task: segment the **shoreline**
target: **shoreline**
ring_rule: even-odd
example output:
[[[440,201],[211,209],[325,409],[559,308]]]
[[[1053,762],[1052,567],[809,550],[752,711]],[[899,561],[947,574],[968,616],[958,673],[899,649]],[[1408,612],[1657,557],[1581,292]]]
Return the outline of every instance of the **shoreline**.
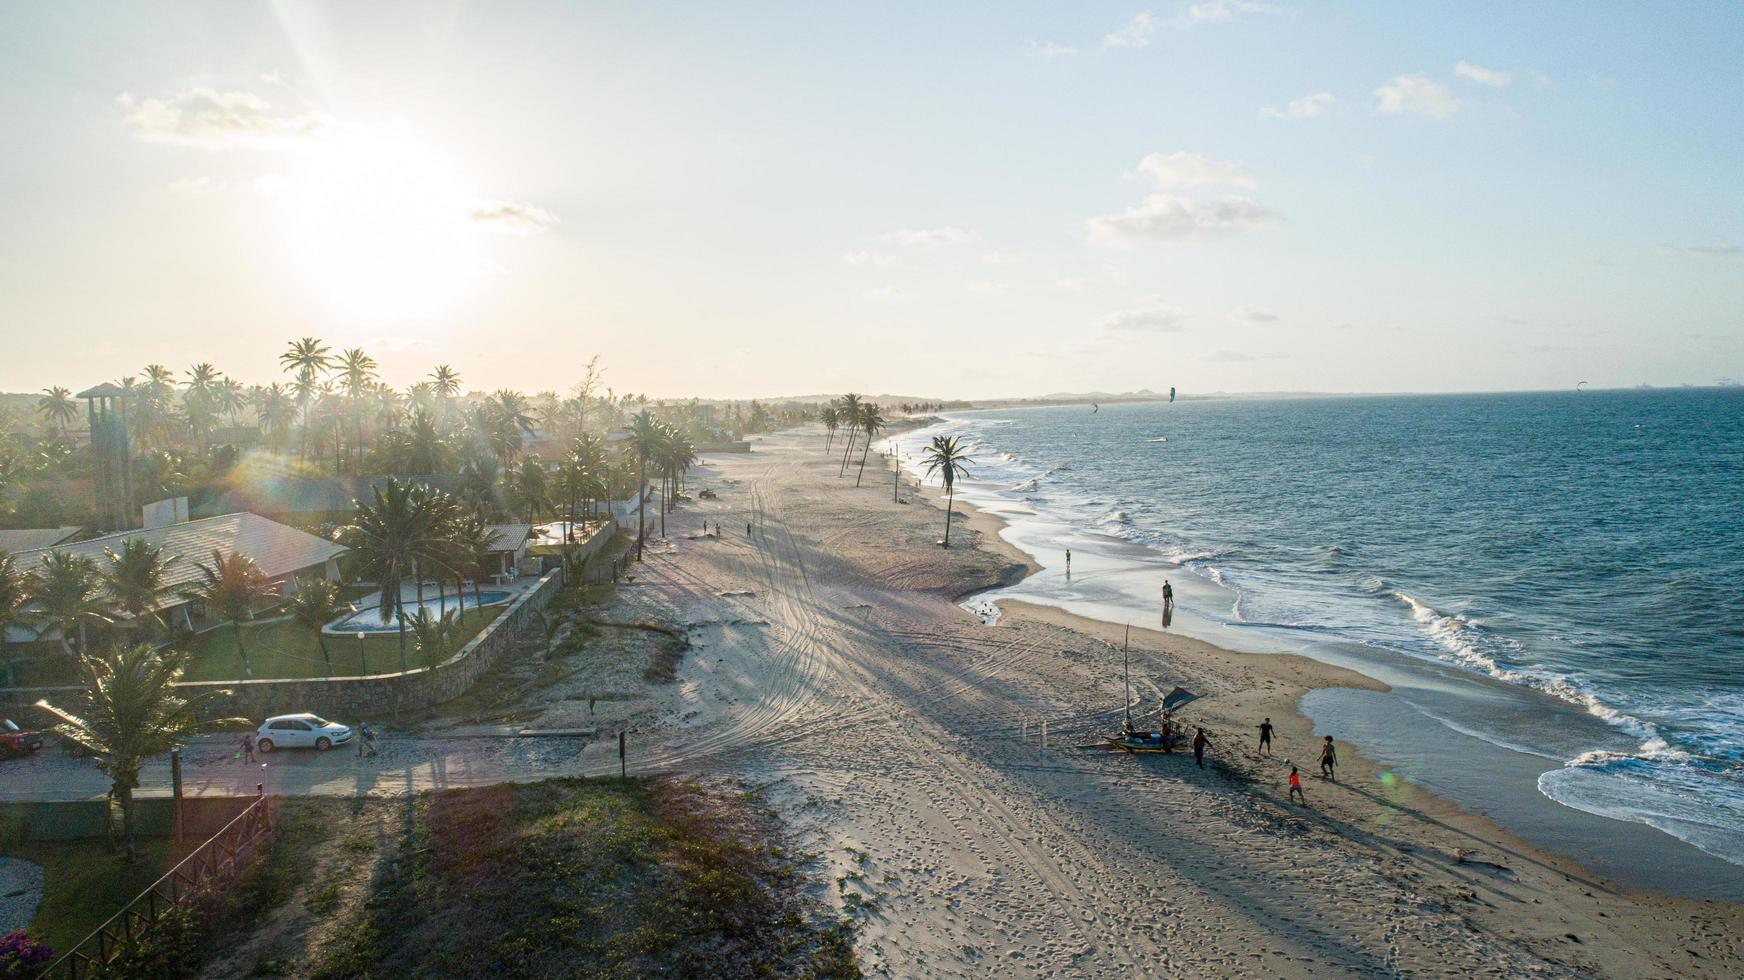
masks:
[[[1321,778],[1310,770],[1317,756],[1316,736],[1327,733],[1304,704],[1315,695],[1390,694],[1393,686],[1357,667],[1340,666],[1291,649],[1238,651],[1205,638],[1132,625],[1135,656],[1141,644],[1203,670],[1213,664],[1241,666],[1252,671],[1262,684],[1278,692],[1268,697],[1243,699],[1215,715],[1232,732],[1251,718],[1271,717],[1277,729],[1275,745],[1297,745],[1295,759],[1310,790]],[[1744,910],[1744,871],[1716,878],[1736,878],[1736,888],[1679,888],[1675,870],[1657,876],[1658,880],[1622,880],[1632,876],[1591,866],[1576,854],[1533,841],[1496,821],[1489,813],[1426,784],[1368,750],[1375,733],[1364,739],[1335,734],[1342,774],[1373,783],[1409,787],[1410,808],[1470,838],[1472,848],[1491,847],[1572,880],[1619,894],[1673,902],[1725,902]],[[997,608],[996,619],[1049,623],[1117,645],[1127,625],[1048,603],[999,594],[1046,570],[1034,557],[1002,533],[1014,525],[1000,513],[1033,516],[1033,511],[1016,512],[967,502],[960,490],[954,506],[984,532],[975,546],[1022,564],[1026,571],[1016,579],[968,589],[952,600],[985,623],[990,619],[971,607],[976,601]],[[1656,828],[1569,808],[1534,790],[1544,806],[1576,815],[1575,821],[1596,821],[1614,825],[1606,846],[1632,849],[1641,863],[1650,863],[1655,846],[1731,867],[1722,860]],[[925,499],[939,510],[944,508],[943,487],[925,484]],[[1281,790],[1287,769],[1281,769],[1270,781]],[[905,429],[923,428],[946,420],[934,418]],[[1196,701],[1186,712],[1212,706]],[[884,463],[900,467],[902,463],[886,455]],[[1253,775],[1263,783],[1266,775],[1255,770]],[[1278,750],[1273,757],[1283,760],[1288,754]]]

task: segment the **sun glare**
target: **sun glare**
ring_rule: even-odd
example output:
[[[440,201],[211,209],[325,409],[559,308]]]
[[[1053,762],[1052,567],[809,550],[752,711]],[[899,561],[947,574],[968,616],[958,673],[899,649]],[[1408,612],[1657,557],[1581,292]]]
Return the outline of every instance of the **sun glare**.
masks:
[[[382,133],[352,133],[310,152],[305,171],[294,179],[292,192],[286,196],[291,250],[314,286],[338,312],[362,318],[384,320],[425,318],[448,308],[473,286],[482,260],[467,214],[468,195],[459,167],[423,146]]]

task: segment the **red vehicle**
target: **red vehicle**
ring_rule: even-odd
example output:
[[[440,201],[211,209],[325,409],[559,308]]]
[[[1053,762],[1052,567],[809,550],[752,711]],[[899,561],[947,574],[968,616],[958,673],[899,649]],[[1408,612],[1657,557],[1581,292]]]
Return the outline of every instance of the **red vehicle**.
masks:
[[[21,729],[12,720],[6,719],[0,731],[0,757],[14,757],[32,754],[43,747],[45,741],[41,732]]]

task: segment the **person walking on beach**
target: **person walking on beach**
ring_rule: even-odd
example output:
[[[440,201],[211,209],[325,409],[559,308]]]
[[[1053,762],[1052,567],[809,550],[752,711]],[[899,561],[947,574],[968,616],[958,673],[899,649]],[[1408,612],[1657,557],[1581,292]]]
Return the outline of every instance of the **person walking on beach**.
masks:
[[[243,734],[239,741],[240,750],[239,754],[245,763],[253,763],[254,757],[255,734],[251,731]]]
[[[1267,716],[1259,727],[1259,750],[1271,756],[1273,725]]]
[[[752,537],[753,533],[753,526],[751,522],[747,522],[747,536],[748,538]]]
[[[1211,743],[1202,727],[1198,727],[1192,744],[1196,765],[1203,770],[1203,760],[1205,749]]]
[[[1289,798],[1297,800],[1301,805],[1305,805],[1305,795],[1303,790],[1299,770],[1292,764],[1289,776]]]
[[[1322,776],[1336,782],[1335,769],[1337,759],[1332,736],[1326,735],[1324,739],[1320,757],[1320,764]]]
[[[1173,592],[1172,587],[1166,578],[1161,589],[1162,597],[1165,608],[1171,606],[1173,601]]]
[[[1065,550],[1065,574],[1069,579],[1071,572],[1071,551],[1069,548]]]

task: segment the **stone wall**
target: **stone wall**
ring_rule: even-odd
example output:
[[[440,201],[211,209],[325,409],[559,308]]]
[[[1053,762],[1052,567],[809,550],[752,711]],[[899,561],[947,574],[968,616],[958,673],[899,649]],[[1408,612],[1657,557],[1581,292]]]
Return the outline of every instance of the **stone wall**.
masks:
[[[395,673],[356,677],[185,682],[177,686],[188,696],[207,691],[228,691],[204,701],[200,713],[207,718],[237,716],[257,721],[276,714],[308,711],[341,723],[387,720],[395,711],[415,713],[462,694],[530,628],[538,628],[534,621],[560,589],[560,572],[545,573],[536,586],[524,592],[459,651],[440,664]],[[81,687],[0,690],[0,708],[26,728],[48,722],[41,712],[22,708],[44,698],[61,706],[77,705],[83,696]]]

